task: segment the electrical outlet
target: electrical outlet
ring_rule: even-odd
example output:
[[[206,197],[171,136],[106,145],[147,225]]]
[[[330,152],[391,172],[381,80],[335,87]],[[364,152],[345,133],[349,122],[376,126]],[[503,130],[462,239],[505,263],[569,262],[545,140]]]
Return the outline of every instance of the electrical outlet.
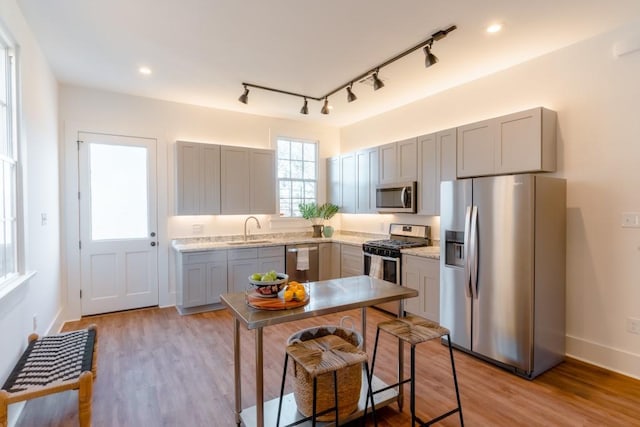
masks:
[[[627,318],[627,332],[640,335],[640,319],[631,318]]]
[[[622,227],[627,228],[640,228],[640,213],[636,212],[623,212],[621,218],[621,223]]]
[[[32,321],[33,323],[33,331],[36,332],[37,330],[37,314],[34,314],[33,317]]]
[[[203,234],[204,229],[204,225],[202,224],[193,224],[192,227],[192,234],[195,235],[199,235]]]

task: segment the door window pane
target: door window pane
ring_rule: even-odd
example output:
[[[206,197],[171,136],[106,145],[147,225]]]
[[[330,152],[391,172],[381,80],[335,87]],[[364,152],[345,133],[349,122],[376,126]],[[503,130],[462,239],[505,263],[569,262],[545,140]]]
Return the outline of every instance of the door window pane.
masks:
[[[93,240],[104,240],[146,238],[149,232],[148,221],[147,149],[143,147],[91,143],[89,147],[90,165],[91,211],[91,231]]]

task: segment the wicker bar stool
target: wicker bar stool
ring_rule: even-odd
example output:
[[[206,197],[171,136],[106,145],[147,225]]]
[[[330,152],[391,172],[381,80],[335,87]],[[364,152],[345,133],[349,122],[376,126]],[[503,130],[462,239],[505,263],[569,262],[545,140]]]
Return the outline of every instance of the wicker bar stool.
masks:
[[[311,420],[314,427],[319,416],[334,412],[335,425],[339,426],[338,381],[337,371],[356,365],[363,364],[367,375],[368,388],[366,401],[371,400],[372,410],[375,426],[377,424],[370,380],[367,354],[352,344],[335,335],[327,335],[321,337],[304,341],[297,341],[287,346],[285,357],[280,395],[277,418],[276,427],[280,426],[280,421],[285,382],[289,357],[293,358],[298,367],[305,370],[313,380],[313,391],[312,414],[288,425],[287,427],[296,425]],[[331,374],[333,378],[333,401],[336,405],[318,412],[317,408],[318,376]],[[363,425],[366,414],[366,409],[362,419]]]
[[[416,422],[422,427],[431,425],[455,413],[459,413],[460,425],[464,426],[462,411],[456,374],[452,349],[450,339],[450,331],[436,323],[417,316],[408,316],[406,317],[378,323],[371,366],[371,372],[368,377],[373,377],[379,336],[381,330],[386,332],[400,340],[407,342],[411,345],[410,374],[410,378],[406,379],[402,381],[372,392],[374,394],[399,386],[410,381],[411,396],[410,400],[411,422],[411,426],[414,427]],[[431,340],[439,338],[446,335],[448,344],[457,402],[457,407],[443,414],[428,421],[423,421],[416,416],[415,409],[415,345]]]

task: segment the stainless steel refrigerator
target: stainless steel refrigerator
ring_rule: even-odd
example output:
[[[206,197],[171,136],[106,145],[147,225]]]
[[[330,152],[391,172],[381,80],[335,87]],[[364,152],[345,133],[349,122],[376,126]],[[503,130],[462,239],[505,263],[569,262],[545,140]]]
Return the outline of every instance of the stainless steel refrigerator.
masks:
[[[450,329],[452,344],[456,347],[499,365],[527,378],[532,378],[561,362],[565,353],[565,264],[566,232],[566,182],[562,179],[530,174],[477,178],[443,182],[441,186],[441,247],[440,320],[442,325]]]

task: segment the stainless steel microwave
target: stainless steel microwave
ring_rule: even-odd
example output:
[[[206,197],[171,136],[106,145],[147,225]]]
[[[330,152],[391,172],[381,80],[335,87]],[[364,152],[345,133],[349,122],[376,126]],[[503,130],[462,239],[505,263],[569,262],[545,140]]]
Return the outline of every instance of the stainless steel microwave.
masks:
[[[380,213],[417,213],[417,201],[416,182],[408,182],[406,183],[386,184],[376,185],[376,210]]]

